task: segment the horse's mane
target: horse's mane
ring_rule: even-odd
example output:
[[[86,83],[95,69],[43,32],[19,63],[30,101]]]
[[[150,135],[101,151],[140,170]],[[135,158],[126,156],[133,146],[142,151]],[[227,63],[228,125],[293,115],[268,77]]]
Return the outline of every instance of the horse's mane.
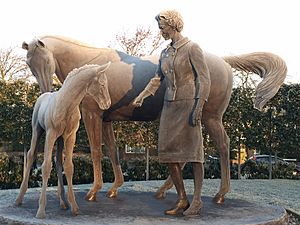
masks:
[[[90,45],[79,41],[71,38],[58,35],[46,35],[42,36],[36,37],[41,40],[46,39],[54,39],[69,43],[83,47],[94,48],[98,48],[94,46],[92,46]]]
[[[84,70],[94,68],[99,66],[100,65],[92,64],[87,64],[79,68],[74,68],[68,75],[63,83],[63,85],[67,85],[65,84],[67,83],[74,77],[79,73]]]

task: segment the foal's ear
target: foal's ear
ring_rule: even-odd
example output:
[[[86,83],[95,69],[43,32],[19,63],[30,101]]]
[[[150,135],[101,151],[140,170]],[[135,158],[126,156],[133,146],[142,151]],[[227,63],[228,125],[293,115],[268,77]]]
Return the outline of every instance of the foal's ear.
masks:
[[[40,47],[45,47],[45,45],[42,41],[38,39],[37,41],[37,45]]]
[[[28,44],[24,41],[22,44],[22,48],[26,50],[28,50]]]
[[[111,63],[110,60],[109,62],[105,64],[100,66],[97,71],[99,73],[105,72],[109,67]]]

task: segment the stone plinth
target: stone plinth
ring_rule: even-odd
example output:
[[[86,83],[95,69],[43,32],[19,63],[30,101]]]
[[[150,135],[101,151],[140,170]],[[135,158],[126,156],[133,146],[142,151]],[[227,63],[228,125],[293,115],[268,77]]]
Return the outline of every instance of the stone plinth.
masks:
[[[158,200],[154,198],[154,192],[146,192],[127,189],[122,191],[122,187],[116,199],[110,199],[105,197],[105,192],[98,193],[97,202],[88,202],[84,200],[88,188],[77,188],[75,191],[77,201],[80,208],[80,212],[78,216],[72,216],[70,210],[64,210],[60,209],[58,200],[56,193],[53,189],[47,192],[47,196],[46,219],[36,219],[35,215],[38,209],[39,189],[30,189],[26,194],[22,206],[18,207],[14,206],[14,201],[19,190],[13,190],[1,191],[0,196],[0,224],[25,224],[78,225],[92,225],[96,224],[115,225],[127,224],[130,225],[157,225],[170,224],[175,225],[179,224],[216,225],[252,225],[256,224],[263,225],[273,225],[286,224],[287,216],[285,209],[281,207],[255,203],[241,200],[227,198],[223,205],[217,205],[212,202],[212,197],[202,196],[203,204],[201,215],[193,217],[176,217],[164,215],[163,211],[170,208],[176,203],[176,195],[173,193],[168,193],[167,198],[163,200]]]

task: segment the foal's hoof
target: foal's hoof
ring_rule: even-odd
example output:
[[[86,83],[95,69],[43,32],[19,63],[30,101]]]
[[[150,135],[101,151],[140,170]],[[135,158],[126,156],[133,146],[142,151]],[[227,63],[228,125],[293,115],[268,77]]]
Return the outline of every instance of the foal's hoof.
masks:
[[[64,203],[66,202],[61,201],[60,204],[61,209],[66,210],[69,208],[68,204]]]
[[[72,214],[73,216],[77,216],[79,213],[79,207],[75,207],[77,208],[72,209]]]
[[[165,199],[166,195],[166,192],[162,191],[157,191],[154,196],[156,199]]]
[[[22,200],[18,199],[17,198],[14,205],[17,206],[21,206],[22,204]]]
[[[169,209],[171,210],[166,210],[165,213],[167,215],[175,215],[182,214],[184,210],[185,210],[190,207],[188,200],[184,199],[180,200],[179,200],[176,205],[175,208]]]
[[[225,201],[225,196],[221,194],[216,194],[216,195],[213,199],[214,202],[218,204],[223,204]]]
[[[40,219],[44,219],[46,216],[45,211],[41,211],[39,209],[36,215],[36,218]]]
[[[111,198],[116,198],[117,196],[117,190],[110,190],[106,193],[106,197]]]

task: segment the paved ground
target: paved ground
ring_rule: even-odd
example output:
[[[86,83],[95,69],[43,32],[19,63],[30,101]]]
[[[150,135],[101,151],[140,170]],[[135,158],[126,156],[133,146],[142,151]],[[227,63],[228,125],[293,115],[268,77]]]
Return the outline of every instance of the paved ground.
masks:
[[[88,202],[83,199],[90,185],[78,185],[75,190],[78,203],[80,210],[80,214],[74,218],[71,214],[69,210],[60,210],[56,195],[55,188],[50,188],[47,193],[48,201],[46,211],[47,215],[46,219],[42,220],[34,218],[38,207],[39,189],[29,189],[24,199],[24,204],[20,207],[12,206],[19,190],[6,190],[0,191],[0,224],[70,224],[74,225],[81,224],[89,225],[100,224],[111,224],[115,225],[124,224],[145,225],[176,224],[203,224],[220,225],[265,224],[271,221],[275,224],[286,216],[284,208],[290,208],[297,212],[300,208],[297,204],[290,204],[290,198],[295,202],[299,202],[299,187],[300,181],[290,182],[283,179],[282,185],[274,185],[280,181],[273,181],[266,182],[262,180],[248,180],[232,181],[232,191],[228,196],[224,205],[220,206],[212,203],[212,197],[217,191],[220,180],[205,180],[203,190],[203,208],[200,216],[190,218],[180,217],[164,216],[163,211],[173,206],[176,200],[175,190],[172,189],[165,200],[157,200],[153,198],[153,194],[163,181],[135,182],[126,182],[121,188],[117,199],[109,199],[104,196],[111,184],[105,184],[103,189],[98,195],[98,202]],[[185,183],[188,194],[192,194],[192,188],[193,184],[192,180],[186,180]],[[266,191],[269,189],[276,189],[276,192]],[[280,197],[287,194],[289,193],[287,197]]]

